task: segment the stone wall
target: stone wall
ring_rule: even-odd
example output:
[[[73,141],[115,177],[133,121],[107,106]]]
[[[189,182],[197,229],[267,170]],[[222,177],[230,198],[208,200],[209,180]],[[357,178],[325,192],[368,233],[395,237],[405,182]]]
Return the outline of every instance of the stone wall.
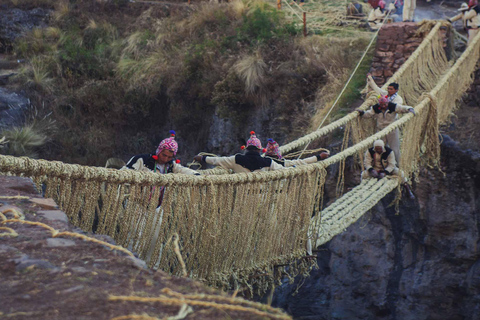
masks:
[[[379,32],[374,55],[370,72],[379,86],[383,85],[401,66],[419,46],[423,40],[423,36],[415,36],[418,27],[417,23],[411,22],[400,22],[398,23],[386,24]],[[447,39],[447,29],[440,29],[445,39]],[[445,41],[445,47],[447,47],[447,41]]]

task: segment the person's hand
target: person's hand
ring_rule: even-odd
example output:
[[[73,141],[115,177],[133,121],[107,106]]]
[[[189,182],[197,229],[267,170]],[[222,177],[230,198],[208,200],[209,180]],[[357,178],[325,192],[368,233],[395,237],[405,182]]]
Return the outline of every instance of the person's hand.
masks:
[[[450,23],[452,23],[452,21],[448,18],[445,20]]]
[[[194,161],[199,162],[199,164],[202,160],[202,156],[198,155],[196,156],[194,156]]]
[[[383,172],[382,172],[378,174],[378,179],[381,179],[385,177],[387,175]]]
[[[329,154],[327,152],[324,152],[320,153],[320,157],[322,161],[323,160],[329,157]]]
[[[356,111],[360,114],[358,115],[363,116],[365,112],[366,111],[364,111],[360,109],[356,109]]]
[[[374,178],[378,178],[378,172],[375,170],[371,170],[370,172],[370,176]]]
[[[416,115],[415,110],[413,108],[409,108],[411,109],[408,109],[408,113],[409,112],[413,113],[413,115]]]

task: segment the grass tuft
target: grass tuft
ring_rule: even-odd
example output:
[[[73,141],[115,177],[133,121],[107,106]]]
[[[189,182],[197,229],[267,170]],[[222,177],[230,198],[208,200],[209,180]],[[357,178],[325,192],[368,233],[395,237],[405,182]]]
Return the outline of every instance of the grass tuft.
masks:
[[[259,52],[254,55],[249,55],[242,58],[234,65],[234,69],[237,73],[238,77],[244,81],[245,87],[247,94],[253,94],[257,89],[262,87],[262,85],[265,81],[265,78],[267,65],[264,61]]]

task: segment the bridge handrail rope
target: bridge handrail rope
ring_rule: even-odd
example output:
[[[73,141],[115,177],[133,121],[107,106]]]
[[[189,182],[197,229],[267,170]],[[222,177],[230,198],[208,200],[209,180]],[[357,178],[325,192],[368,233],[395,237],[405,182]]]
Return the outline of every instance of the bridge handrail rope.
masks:
[[[150,265],[178,275],[183,274],[183,268],[169,241],[175,233],[180,235],[179,243],[188,275],[222,288],[250,287],[254,284],[263,289],[286,271],[293,275],[308,271],[313,265],[301,257],[305,254],[305,243],[312,234],[309,230],[311,213],[319,210],[328,166],[371,146],[372,142],[405,125],[403,146],[401,165],[407,176],[414,170],[422,150],[433,165],[439,157],[438,124],[446,120],[455,106],[455,102],[473,79],[464,75],[471,74],[479,57],[479,34],[456,63],[435,86],[415,107],[417,115],[407,114],[383,130],[321,162],[286,170],[244,174],[201,176],[171,175],[158,175],[127,170],[114,170],[61,163],[63,162],[0,156],[0,172],[31,177],[38,183],[46,183],[46,196],[53,197],[75,226],[111,236],[121,245],[136,252]],[[354,219],[350,209],[355,207],[359,215],[377,199],[372,196],[365,204],[353,201],[347,205],[338,204],[324,210],[328,222],[330,214],[343,228],[339,231],[332,230],[327,223],[321,231],[331,235],[342,230]],[[444,68],[444,57],[438,47],[439,37],[426,53],[412,55],[411,59],[421,59],[416,66],[418,74],[424,74],[423,68]],[[381,181],[378,193],[385,194],[398,180]],[[152,186],[166,186],[159,208],[160,188]],[[286,265],[280,272],[272,272],[275,265]],[[407,93],[412,89],[406,85]]]
[[[287,0],[283,0],[287,5],[291,12],[293,13],[299,18],[302,23],[303,21],[303,17],[300,16],[293,8],[288,2]],[[305,12],[296,2],[295,3],[302,12]]]
[[[285,154],[291,151],[299,148],[317,139],[330,133],[337,128],[346,126],[350,122],[354,120],[358,117],[358,112],[354,111],[340,119],[333,122],[322,128],[312,132],[300,138],[280,147],[280,151]],[[437,22],[428,35],[422,42],[419,47],[415,50],[409,58],[397,71],[382,88],[382,89],[386,90],[388,83],[394,82],[398,82],[402,75],[410,68],[417,68],[416,64],[418,57],[424,54],[428,55],[430,52],[426,49],[431,48],[433,40],[438,38],[438,32],[443,23],[444,22]],[[373,105],[377,95],[374,93],[358,108],[365,110],[372,105]]]
[[[353,77],[363,61],[366,55],[370,49],[373,43],[377,37],[386,20],[390,14],[390,10],[383,20],[380,26],[373,36],[371,40],[364,51],[360,59],[357,63],[349,78],[339,94],[333,104],[329,109],[329,110],[315,131],[318,131],[322,126],[330,114],[331,112],[335,107],[345,91]],[[309,141],[305,146],[297,158],[299,160],[307,148],[311,141]]]
[[[405,126],[406,136],[404,140],[409,144],[402,144],[402,161],[401,166],[407,176],[417,168],[417,162],[423,145],[425,149],[424,153],[433,165],[438,165],[440,154],[440,145],[438,128],[439,124],[445,123],[456,106],[456,102],[473,81],[472,74],[480,57],[480,33],[474,39],[462,55],[429,93],[423,96],[423,100],[415,107],[416,115],[410,114],[395,122],[377,134],[362,142],[363,146],[358,144],[354,147],[367,148],[377,137],[382,136],[398,127]],[[401,180],[393,179],[382,179],[385,185],[372,191],[372,183],[378,184],[378,182],[365,181],[324,210],[313,218],[309,230],[309,238],[318,246],[328,241],[334,236],[342,232],[353,223],[388,193],[396,187]],[[354,155],[353,146],[345,150],[337,155],[340,159],[346,155]],[[355,204],[353,199],[361,194],[363,198]],[[334,159],[328,158],[326,162],[334,162]],[[446,90],[446,86],[451,90]]]

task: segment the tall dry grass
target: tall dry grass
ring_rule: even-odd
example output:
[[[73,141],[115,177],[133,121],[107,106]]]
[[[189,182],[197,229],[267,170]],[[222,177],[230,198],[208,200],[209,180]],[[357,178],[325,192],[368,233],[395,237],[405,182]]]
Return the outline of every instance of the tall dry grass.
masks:
[[[246,55],[241,58],[235,63],[233,67],[239,78],[243,80],[245,86],[245,90],[247,94],[253,94],[259,89],[261,89],[263,84],[265,80],[267,65],[262,58],[261,53],[257,51],[254,55]]]
[[[327,81],[326,85],[319,87],[316,93],[315,103],[316,111],[315,115],[312,119],[311,128],[315,130],[323,120],[347,81],[367,46],[370,39],[369,37],[343,38],[326,38],[319,36],[313,36],[302,40],[301,45],[305,52],[305,58],[312,67],[319,67],[325,69],[327,76]],[[358,70],[345,93],[343,99],[339,100],[336,107],[338,111],[332,113],[329,121],[334,120],[350,110],[351,105],[356,99],[360,98],[360,90],[364,88],[367,69],[364,67],[370,65],[372,55],[365,57],[363,65]]]
[[[34,125],[26,125],[22,127],[16,127],[6,130],[2,131],[1,135],[2,134],[6,140],[4,148],[0,149],[2,153],[10,155],[19,156],[26,156],[34,158],[38,157],[37,156],[37,149],[43,146],[46,142],[47,138],[41,131],[36,129]]]

